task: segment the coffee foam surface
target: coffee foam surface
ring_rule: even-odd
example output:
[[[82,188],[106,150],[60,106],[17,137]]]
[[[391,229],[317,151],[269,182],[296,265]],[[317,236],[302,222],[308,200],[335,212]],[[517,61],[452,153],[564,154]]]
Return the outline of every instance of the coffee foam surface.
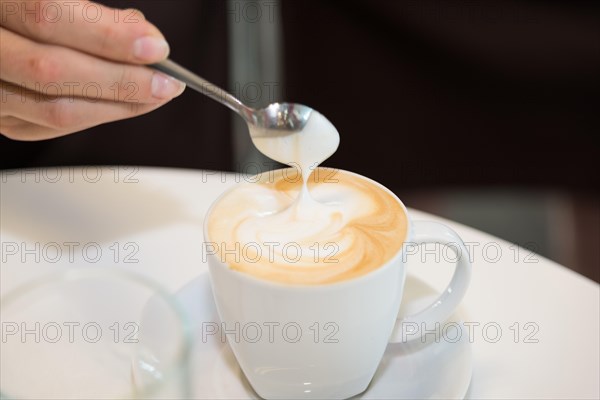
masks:
[[[302,178],[292,169],[272,171],[263,174],[257,182],[239,185],[224,195],[215,205],[211,211],[207,225],[207,242],[213,245],[219,259],[231,268],[259,278],[282,283],[309,285],[327,284],[347,280],[367,273],[385,264],[400,250],[407,233],[407,218],[404,210],[396,198],[374,182],[348,172],[318,167],[308,179],[308,188],[313,202],[310,207],[298,207],[297,201],[302,187]]]

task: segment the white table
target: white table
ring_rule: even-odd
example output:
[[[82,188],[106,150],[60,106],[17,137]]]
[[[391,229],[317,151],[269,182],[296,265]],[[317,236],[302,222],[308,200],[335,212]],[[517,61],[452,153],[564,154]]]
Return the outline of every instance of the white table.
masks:
[[[212,201],[223,191],[246,177],[226,173],[169,169],[121,167],[88,167],[84,168],[47,168],[1,172],[0,177],[0,228],[2,251],[0,274],[1,293],[35,276],[68,267],[95,264],[116,265],[151,276],[171,290],[176,290],[205,270],[201,254],[203,217]],[[473,376],[468,396],[475,399],[494,398],[599,398],[600,355],[599,344],[600,289],[598,284],[536,254],[474,229],[415,210],[409,209],[414,218],[441,221],[455,229],[472,248],[473,276],[470,288],[460,311],[462,319],[472,326]],[[440,260],[422,253],[426,263],[421,264],[417,255],[409,259],[411,273],[438,289],[444,288],[452,269],[442,253]]]

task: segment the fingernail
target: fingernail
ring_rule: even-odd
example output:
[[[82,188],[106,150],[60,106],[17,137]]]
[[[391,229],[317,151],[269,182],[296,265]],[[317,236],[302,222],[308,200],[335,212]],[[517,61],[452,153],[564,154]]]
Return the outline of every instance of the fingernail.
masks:
[[[133,47],[133,56],[140,60],[147,62],[159,61],[165,59],[169,53],[169,45],[164,39],[152,36],[146,36],[135,40]]]
[[[178,80],[168,76],[161,73],[154,73],[152,80],[151,87],[152,94],[155,98],[162,99],[169,99],[175,97],[179,95],[183,92],[185,88],[185,84]]]

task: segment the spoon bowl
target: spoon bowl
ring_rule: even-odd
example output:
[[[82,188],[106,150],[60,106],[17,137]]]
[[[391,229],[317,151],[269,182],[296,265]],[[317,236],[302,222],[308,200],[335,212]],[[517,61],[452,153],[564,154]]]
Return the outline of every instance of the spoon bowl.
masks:
[[[268,131],[272,130],[277,131],[281,134],[281,131],[298,132],[304,128],[313,110],[312,108],[299,104],[293,103],[274,103],[262,109],[253,110],[251,119],[246,122],[253,124],[262,131]]]

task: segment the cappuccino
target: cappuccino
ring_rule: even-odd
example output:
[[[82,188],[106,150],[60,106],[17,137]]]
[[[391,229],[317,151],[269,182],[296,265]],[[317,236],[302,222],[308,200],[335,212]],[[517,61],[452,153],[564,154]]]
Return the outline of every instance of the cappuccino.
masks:
[[[373,181],[350,172],[325,168],[318,168],[309,176],[300,177],[299,172],[292,169],[283,169],[263,174],[257,182],[239,185],[228,192],[215,204],[208,216],[206,246],[207,251],[217,255],[223,263],[232,269],[266,280],[287,284],[310,285],[328,284],[348,280],[368,273],[384,265],[400,251],[407,233],[407,217],[403,205],[391,192]],[[311,196],[300,196],[305,189]]]

